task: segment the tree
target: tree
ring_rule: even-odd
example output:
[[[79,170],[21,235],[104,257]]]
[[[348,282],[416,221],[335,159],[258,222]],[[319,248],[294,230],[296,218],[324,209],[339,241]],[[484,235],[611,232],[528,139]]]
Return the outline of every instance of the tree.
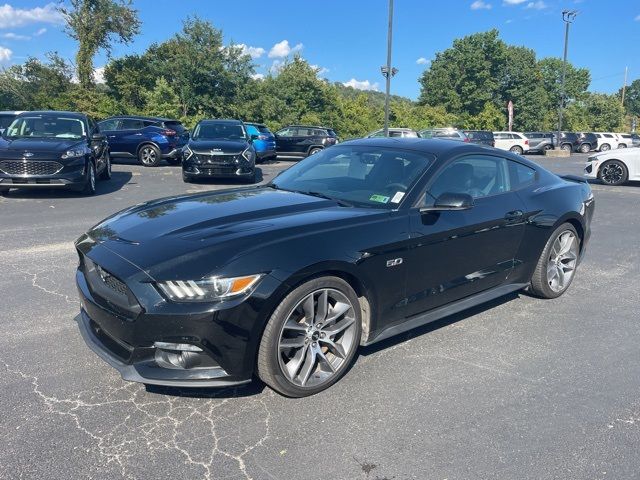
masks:
[[[129,43],[139,31],[140,23],[137,17],[137,11],[131,8],[131,0],[70,0],[71,7],[58,7],[65,20],[67,34],[79,43],[76,59],[76,65],[79,83],[82,87],[87,88],[93,86],[93,58],[99,50],[105,50],[110,53],[113,43]]]
[[[628,86],[627,86],[625,91],[624,106],[627,114],[634,116],[640,116],[640,79],[636,79]],[[618,97],[621,98],[622,96],[622,89],[620,89],[618,93]]]
[[[609,95],[597,93],[590,93],[586,98],[584,103],[588,116],[590,129],[594,131],[618,131],[622,129],[624,110],[617,95]]]
[[[156,72],[152,71],[151,61],[144,55],[129,55],[111,61],[105,66],[104,75],[105,81],[113,98],[120,104],[123,111],[127,111],[131,113],[142,113],[146,103],[145,93],[154,87],[157,76]]]
[[[156,80],[154,88],[151,90],[143,92],[146,103],[145,111],[146,115],[174,118],[180,117],[180,102],[178,97],[174,91],[162,76]]]
[[[561,93],[561,82],[563,63],[561,59],[548,57],[537,62],[542,76],[541,78],[544,89],[547,93],[551,108],[558,109],[560,103]],[[566,67],[565,86],[565,97],[568,102],[578,99],[583,96],[589,86],[591,79],[589,71],[583,68],[576,68],[568,62]]]

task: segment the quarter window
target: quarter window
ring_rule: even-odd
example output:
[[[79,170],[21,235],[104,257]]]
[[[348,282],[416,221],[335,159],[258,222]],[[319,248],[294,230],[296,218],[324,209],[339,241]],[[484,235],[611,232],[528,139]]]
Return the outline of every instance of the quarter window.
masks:
[[[536,172],[535,170],[522,164],[515,162],[511,161],[507,161],[510,173],[511,181],[511,189],[515,190],[525,186],[531,183],[535,180]]]
[[[436,198],[445,193],[460,193],[467,194],[477,199],[510,191],[510,181],[506,159],[498,157],[474,155],[460,158],[448,165],[438,176],[429,189],[431,195]]]

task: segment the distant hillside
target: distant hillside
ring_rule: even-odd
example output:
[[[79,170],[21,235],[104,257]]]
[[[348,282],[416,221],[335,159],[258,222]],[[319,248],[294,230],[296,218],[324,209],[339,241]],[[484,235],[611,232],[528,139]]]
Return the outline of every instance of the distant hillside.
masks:
[[[385,100],[385,95],[383,92],[370,90],[361,90],[348,86],[346,86],[339,82],[335,82],[333,85],[339,90],[341,94],[348,98],[355,98],[364,93],[368,98],[372,105],[383,107]],[[391,101],[413,103],[409,98],[396,95],[391,95]]]

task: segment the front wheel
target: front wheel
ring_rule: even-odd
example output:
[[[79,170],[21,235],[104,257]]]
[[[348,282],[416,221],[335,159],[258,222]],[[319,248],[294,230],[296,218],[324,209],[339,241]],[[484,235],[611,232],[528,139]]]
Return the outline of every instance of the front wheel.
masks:
[[[102,180],[107,180],[111,179],[112,175],[112,167],[110,155],[108,152],[106,155],[106,159],[105,166],[99,177]]]
[[[309,156],[314,155],[322,150],[322,148],[316,147],[310,149],[308,154]]]
[[[94,163],[89,160],[87,168],[87,175],[86,182],[82,191],[82,194],[90,196],[96,194],[96,171]]]
[[[562,144],[561,146],[561,150],[566,151],[572,152],[572,148],[571,144]]]
[[[337,277],[326,276],[309,280],[287,295],[273,313],[266,326],[259,347],[257,368],[259,377],[274,390],[289,397],[302,397],[315,394],[331,386],[343,376],[354,359],[361,338],[361,312],[357,295],[347,282]]]
[[[625,144],[620,144],[619,143],[618,148],[627,148],[627,145]]]
[[[604,144],[600,147],[600,151],[604,152],[610,150],[610,148],[611,148],[609,144]]]
[[[615,186],[620,185],[626,182],[628,178],[628,171],[625,164],[618,160],[610,160],[605,162],[604,162],[599,171],[599,179],[604,183],[608,185]]]
[[[510,147],[510,151],[519,155],[522,155],[523,153],[523,148],[517,145]]]
[[[556,298],[563,294],[569,287],[574,277],[579,255],[580,241],[575,228],[569,223],[565,223],[556,229],[549,239],[539,259],[531,281],[530,289],[533,294],[539,297],[549,299]]]

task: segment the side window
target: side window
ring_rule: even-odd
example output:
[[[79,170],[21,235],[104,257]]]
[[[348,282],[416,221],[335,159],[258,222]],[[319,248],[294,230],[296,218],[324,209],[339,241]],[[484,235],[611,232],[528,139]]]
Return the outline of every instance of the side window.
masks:
[[[144,128],[143,122],[139,120],[133,119],[122,119],[120,123],[119,130],[135,130]]]
[[[305,137],[312,136],[313,134],[313,130],[306,128],[297,128],[296,131],[295,136],[301,137]]]
[[[160,127],[162,126],[157,122],[149,121],[143,121],[142,123],[144,128],[151,126]]]
[[[295,130],[292,128],[286,128],[277,132],[277,135],[281,137],[293,137],[295,133]]]
[[[510,180],[507,168],[507,159],[498,157],[479,155],[470,155],[455,160],[442,171],[431,185],[429,192],[435,199],[444,193],[462,193],[470,195],[474,198],[479,198],[499,194],[510,190]]]
[[[609,134],[604,134],[602,135],[606,138],[613,138],[613,135]]]
[[[105,120],[99,123],[100,129],[103,131],[116,130],[117,128],[118,120],[116,119],[108,119],[110,120]]]
[[[511,190],[515,190],[530,184],[535,180],[536,176],[536,171],[529,167],[519,163],[512,161],[507,161],[509,169],[511,184]]]
[[[256,127],[252,125],[245,125],[247,130],[248,135],[259,135],[260,133]]]
[[[503,133],[495,133],[494,136],[495,140],[496,139],[502,140],[507,138],[505,134]]]

